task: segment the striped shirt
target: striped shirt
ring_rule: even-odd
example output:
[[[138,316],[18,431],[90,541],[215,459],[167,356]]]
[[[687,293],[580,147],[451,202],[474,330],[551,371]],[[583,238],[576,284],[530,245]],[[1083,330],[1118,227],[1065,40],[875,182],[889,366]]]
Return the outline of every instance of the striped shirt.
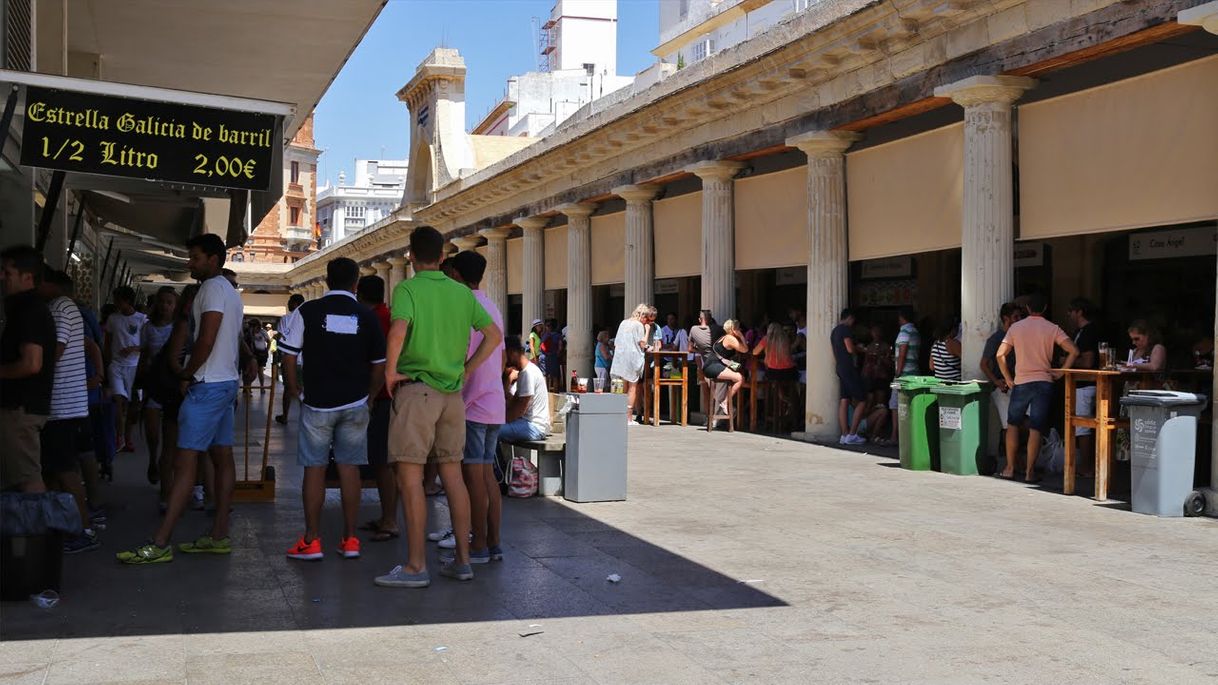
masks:
[[[49,419],[57,420],[88,417],[88,397],[84,340],[84,323],[78,306],[73,300],[61,296],[51,301],[49,306],[55,325],[57,343],[64,345],[64,351],[55,365]]]
[[[950,353],[944,341],[935,341],[932,346],[931,353],[935,377],[940,380],[946,380],[957,381],[961,380],[961,359]]]

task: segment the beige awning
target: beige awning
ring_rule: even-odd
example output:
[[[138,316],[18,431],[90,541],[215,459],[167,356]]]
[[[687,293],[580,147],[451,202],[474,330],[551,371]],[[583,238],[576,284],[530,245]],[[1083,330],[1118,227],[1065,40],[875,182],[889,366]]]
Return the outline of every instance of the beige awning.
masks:
[[[808,257],[807,224],[807,173],[805,164],[792,169],[738,180],[734,185],[736,270],[779,268],[806,265]]]

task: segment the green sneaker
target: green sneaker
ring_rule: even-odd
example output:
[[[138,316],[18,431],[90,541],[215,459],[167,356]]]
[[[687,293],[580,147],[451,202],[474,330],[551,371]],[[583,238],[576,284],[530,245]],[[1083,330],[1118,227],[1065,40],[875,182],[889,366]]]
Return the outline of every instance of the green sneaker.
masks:
[[[217,540],[208,535],[204,535],[192,542],[182,543],[177,546],[180,552],[191,554],[231,554],[232,550],[231,545],[230,538],[227,537]]]
[[[166,563],[173,562],[173,550],[171,546],[160,547],[150,542],[132,550],[116,553],[116,559],[121,563],[131,565]]]

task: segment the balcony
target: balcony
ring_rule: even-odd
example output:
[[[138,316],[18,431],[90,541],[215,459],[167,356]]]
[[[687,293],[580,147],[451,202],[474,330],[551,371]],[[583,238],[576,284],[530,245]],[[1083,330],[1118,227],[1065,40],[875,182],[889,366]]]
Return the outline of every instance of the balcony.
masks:
[[[314,236],[311,228],[303,226],[286,226],[281,233],[281,237],[283,244],[285,250],[294,252],[303,251],[308,251],[314,244]]]
[[[287,185],[287,189],[286,194],[291,196],[304,197],[304,190],[302,184],[295,182],[289,182]]]

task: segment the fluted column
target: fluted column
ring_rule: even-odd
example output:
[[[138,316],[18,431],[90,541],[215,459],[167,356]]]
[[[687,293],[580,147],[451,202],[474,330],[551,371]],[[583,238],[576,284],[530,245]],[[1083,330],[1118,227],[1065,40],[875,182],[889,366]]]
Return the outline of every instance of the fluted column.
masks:
[[[848,302],[848,245],[844,151],[861,136],[855,133],[834,131],[815,131],[789,138],[786,143],[803,151],[807,157],[807,234],[808,238],[806,323],[807,327],[807,381],[805,411],[805,434],[815,438],[835,437],[839,433],[836,420],[839,397],[838,381],[831,371],[835,365],[829,334]]]
[[[505,228],[480,229],[479,234],[487,239],[487,250],[486,254],[487,266],[481,287],[499,310],[502,316],[506,319],[507,315],[507,261],[506,240],[511,231]]]
[[[736,316],[735,308],[734,213],[733,178],[744,165],[733,161],[705,161],[690,166],[686,170],[698,176],[702,181],[701,300],[702,308],[710,309],[713,315],[721,322]]]
[[[522,309],[522,340],[527,342],[531,322],[543,318],[544,312],[545,269],[544,250],[544,227],[550,222],[547,217],[520,217],[513,222],[523,230],[523,286]]]
[[[595,208],[593,203],[568,203],[555,208],[568,217],[567,238],[568,255],[567,266],[567,322],[568,329],[566,346],[567,372],[578,372],[580,377],[590,377],[592,373],[593,340],[592,327],[592,296],[590,278],[591,252],[590,237],[590,217]]]
[[[406,270],[407,260],[404,256],[398,255],[386,258],[390,266],[389,279],[386,284],[386,301],[391,303],[392,293],[399,283],[406,279]]]
[[[388,302],[390,277],[392,265],[388,259],[383,261],[378,261],[373,264],[377,276],[381,278],[385,287],[385,301]]]
[[[660,189],[652,184],[618,186],[612,192],[626,201],[625,224],[625,284],[624,316],[628,316],[639,303],[654,304],[654,282],[655,278],[654,255],[654,238],[652,201]]]
[[[1205,30],[1218,36],[1218,0],[1216,0],[1179,12],[1177,20],[1180,24],[1201,26]],[[1203,489],[1206,497],[1206,513],[1211,516],[1218,516],[1218,422],[1211,422],[1211,476],[1209,488]],[[1210,397],[1211,404],[1218,396],[1218,374],[1214,374]],[[1218,299],[1216,299],[1214,340],[1218,340]],[[1216,295],[1218,295],[1218,281],[1216,281]]]
[[[1001,76],[976,76],[935,90],[937,96],[951,98],[965,109],[961,308],[962,330],[962,373],[964,378],[983,378],[979,365],[986,339],[1000,326],[998,312],[1000,305],[1012,299],[1014,291],[1013,252],[1014,248],[1012,114],[1011,105],[1036,81],[1025,77]]]

